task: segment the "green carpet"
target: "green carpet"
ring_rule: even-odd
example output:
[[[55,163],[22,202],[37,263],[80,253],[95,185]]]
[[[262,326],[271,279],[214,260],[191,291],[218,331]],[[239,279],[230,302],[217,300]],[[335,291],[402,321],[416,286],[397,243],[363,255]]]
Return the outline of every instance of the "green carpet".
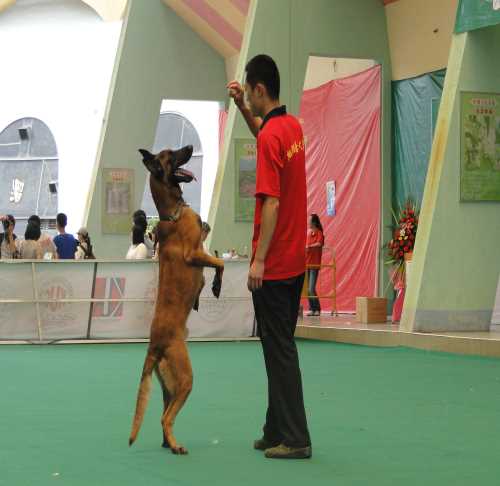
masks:
[[[259,436],[266,403],[265,375],[259,343],[247,343],[194,343],[189,345],[195,374],[194,390],[176,425],[177,438],[189,449],[190,455],[180,458],[161,448],[159,387],[156,383],[139,439],[131,449],[127,442],[146,345],[107,345],[5,346],[0,349],[1,396],[0,435],[0,485],[13,486],[69,485],[73,486],[154,485],[212,486],[325,485],[440,485],[498,485],[500,474],[500,360],[433,353],[400,348],[384,349],[316,342],[299,342],[306,403],[313,444],[312,461],[271,461],[250,447],[254,438]]]

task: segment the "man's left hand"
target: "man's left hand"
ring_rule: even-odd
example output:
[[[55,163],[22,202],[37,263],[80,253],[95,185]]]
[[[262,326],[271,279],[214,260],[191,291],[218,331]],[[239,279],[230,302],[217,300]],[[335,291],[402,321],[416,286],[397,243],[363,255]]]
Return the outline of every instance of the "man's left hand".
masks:
[[[265,266],[264,261],[258,260],[254,260],[250,268],[247,285],[250,292],[252,292],[261,288],[262,286]]]

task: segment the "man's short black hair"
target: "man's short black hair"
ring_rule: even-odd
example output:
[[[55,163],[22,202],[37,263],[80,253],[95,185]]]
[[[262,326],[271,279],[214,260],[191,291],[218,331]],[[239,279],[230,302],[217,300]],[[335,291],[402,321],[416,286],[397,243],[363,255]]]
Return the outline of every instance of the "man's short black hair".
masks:
[[[41,236],[40,225],[36,223],[36,221],[31,220],[28,224],[25,231],[25,240],[33,240],[37,241],[40,237]]]
[[[270,56],[262,54],[254,57],[248,62],[245,69],[246,73],[246,82],[254,89],[257,84],[260,83],[266,87],[269,97],[273,100],[279,99],[280,91],[280,78],[279,71],[275,62]]]
[[[65,228],[67,225],[67,218],[66,214],[62,213],[58,213],[56,219],[57,225],[58,225],[63,228]]]

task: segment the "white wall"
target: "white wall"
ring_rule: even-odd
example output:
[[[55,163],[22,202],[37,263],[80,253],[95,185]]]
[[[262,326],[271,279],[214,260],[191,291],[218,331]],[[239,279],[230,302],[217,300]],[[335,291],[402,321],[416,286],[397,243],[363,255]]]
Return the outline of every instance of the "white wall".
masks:
[[[59,155],[59,211],[67,213],[69,221],[68,229],[74,233],[82,223],[85,204],[94,163],[121,29],[122,22],[105,22],[89,7],[79,0],[19,0],[15,5],[0,15],[0,58],[2,62],[2,75],[0,79],[0,131],[17,118],[36,117],[46,123],[54,135]]]
[[[359,59],[341,58],[310,56],[309,55],[304,84],[304,90],[313,89],[331,81],[335,79],[339,79],[353,75],[375,66],[375,60]]]
[[[202,220],[206,221],[208,217],[219,159],[219,112],[221,104],[215,101],[196,101],[174,100],[163,100],[161,107],[161,112],[171,111],[179,113],[186,117],[194,126],[197,131],[200,138],[203,154],[203,170],[201,204],[201,215]]]

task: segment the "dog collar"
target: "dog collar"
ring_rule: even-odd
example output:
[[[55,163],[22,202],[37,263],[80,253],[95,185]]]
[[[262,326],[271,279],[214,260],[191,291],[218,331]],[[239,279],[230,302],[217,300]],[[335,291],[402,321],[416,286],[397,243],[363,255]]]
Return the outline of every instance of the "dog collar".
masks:
[[[171,215],[163,216],[165,217],[160,216],[160,221],[176,222],[180,219],[182,212],[183,207],[185,206],[185,202],[180,202],[178,205],[175,213]]]

